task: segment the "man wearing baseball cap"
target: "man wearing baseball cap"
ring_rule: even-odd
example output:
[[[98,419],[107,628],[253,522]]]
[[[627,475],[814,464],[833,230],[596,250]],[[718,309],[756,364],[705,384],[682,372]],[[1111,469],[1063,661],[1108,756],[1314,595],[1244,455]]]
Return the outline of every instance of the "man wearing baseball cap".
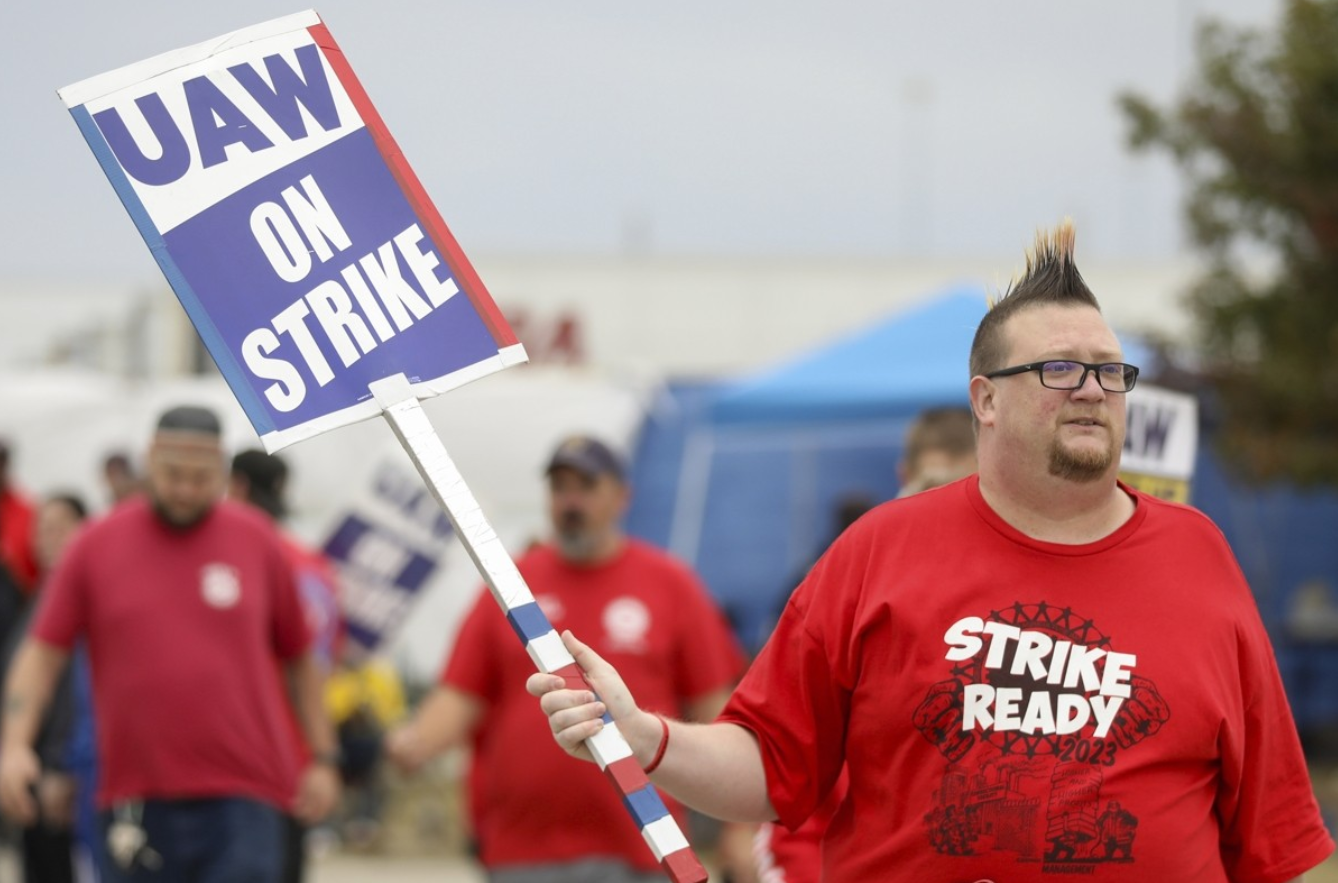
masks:
[[[524,684],[534,665],[485,591],[464,622],[437,686],[410,723],[390,735],[387,748],[394,762],[409,771],[451,747],[470,743],[474,751],[469,783],[469,811],[481,861],[493,883],[561,883],[592,880],[621,883],[663,880],[663,875],[616,792],[594,766],[572,764],[553,740],[543,715],[536,715]],[[624,534],[620,524],[631,497],[625,461],[601,440],[579,434],[559,442],[546,467],[551,538],[523,555],[516,565],[554,627],[595,635],[601,653],[613,654],[637,691],[662,712],[707,721],[715,717],[743,667],[743,658],[722,614],[690,569],[656,548]],[[683,823],[681,806],[671,806]]]

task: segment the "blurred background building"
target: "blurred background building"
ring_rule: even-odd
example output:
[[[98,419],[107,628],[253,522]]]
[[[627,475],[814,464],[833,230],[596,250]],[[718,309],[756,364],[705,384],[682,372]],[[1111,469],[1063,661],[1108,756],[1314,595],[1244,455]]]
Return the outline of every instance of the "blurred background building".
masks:
[[[958,281],[1003,288],[1021,253],[1012,262],[986,258],[900,258],[484,255],[471,256],[484,281],[523,341],[533,364],[589,369],[615,375],[687,378],[722,377],[767,366],[913,304]],[[70,283],[57,278],[0,278],[0,299],[7,320],[0,326],[0,370],[15,371],[43,368],[85,369],[133,381],[214,375],[215,368],[167,284]],[[1121,330],[1184,335],[1189,321],[1179,298],[1199,267],[1190,256],[1173,259],[1083,259],[1083,271],[1098,284],[1110,320]]]

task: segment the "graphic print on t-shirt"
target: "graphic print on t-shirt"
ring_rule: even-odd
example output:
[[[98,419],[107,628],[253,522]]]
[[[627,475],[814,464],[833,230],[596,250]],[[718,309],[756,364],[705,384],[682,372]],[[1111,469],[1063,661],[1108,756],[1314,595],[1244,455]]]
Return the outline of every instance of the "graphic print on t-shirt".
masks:
[[[206,563],[201,569],[201,594],[206,603],[218,609],[226,609],[235,605],[241,597],[241,581],[237,569],[225,563]]]
[[[651,614],[646,604],[639,599],[627,595],[612,600],[605,608],[601,616],[602,624],[604,628],[604,639],[610,649],[630,653],[645,653],[648,646],[646,639],[651,627]]]
[[[935,850],[944,855],[1014,854],[1020,862],[1041,862],[1043,871],[1059,874],[1088,874],[1107,863],[1137,863],[1138,809],[1102,793],[1105,779],[1142,740],[1155,736],[1171,717],[1169,707],[1150,679],[1137,674],[1137,654],[1119,651],[1095,623],[1074,610],[1041,603],[1015,605],[980,616],[968,615],[950,624],[943,636],[948,678],[933,685],[914,715],[914,725],[948,760],[940,784],[924,814],[926,836]]]

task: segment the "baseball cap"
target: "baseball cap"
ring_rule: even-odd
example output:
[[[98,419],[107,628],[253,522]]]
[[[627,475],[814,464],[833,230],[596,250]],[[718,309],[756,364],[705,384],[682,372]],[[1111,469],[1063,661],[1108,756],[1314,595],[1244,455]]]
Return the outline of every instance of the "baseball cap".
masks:
[[[604,474],[609,474],[619,481],[625,480],[625,467],[621,459],[612,449],[602,442],[589,436],[572,436],[561,442],[554,452],[545,471],[547,475],[559,468],[569,468],[589,478]]]

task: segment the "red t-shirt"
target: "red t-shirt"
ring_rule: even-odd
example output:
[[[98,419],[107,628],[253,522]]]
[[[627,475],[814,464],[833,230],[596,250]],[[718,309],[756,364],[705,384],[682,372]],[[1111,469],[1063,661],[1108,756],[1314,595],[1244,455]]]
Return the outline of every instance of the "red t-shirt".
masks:
[[[0,565],[7,569],[23,591],[31,592],[36,584],[38,568],[34,544],[35,512],[30,502],[11,488],[2,488],[0,492]]]
[[[655,870],[658,865],[615,789],[594,764],[573,762],[553,741],[546,719],[524,687],[535,666],[489,593],[484,591],[463,623],[441,681],[483,699],[486,712],[475,734],[469,801],[482,862],[490,868],[519,864],[550,864],[597,856],[621,858],[638,869]],[[589,568],[566,563],[552,548],[538,547],[516,563],[540,606],[558,631],[568,629],[617,667],[642,708],[682,717],[685,702],[731,686],[743,669],[743,657],[723,617],[691,572],[676,560],[645,544],[631,539],[611,562]]]
[[[1153,880],[1183,883],[1291,879],[1322,861],[1334,847],[1321,822],[1271,648],[1247,585],[1219,531],[1199,512],[1134,492],[1136,514],[1111,535],[1088,545],[1062,545],[1032,540],[1006,524],[985,504],[975,477],[884,505],[845,532],[794,595],[779,625],[722,716],[758,734],[772,803],[787,827],[800,825],[848,764],[850,788],[823,841],[824,879],[831,881],[902,880]]]
[[[220,502],[194,527],[181,532],[164,524],[144,497],[128,501],[75,538],[43,591],[32,634],[48,644],[67,649],[83,634],[89,646],[101,773],[98,801],[103,807],[127,798],[253,797],[286,809],[295,795],[296,766],[284,719],[284,697],[274,661],[296,658],[306,650],[309,638],[292,575],[279,538],[264,516],[236,503]]]

